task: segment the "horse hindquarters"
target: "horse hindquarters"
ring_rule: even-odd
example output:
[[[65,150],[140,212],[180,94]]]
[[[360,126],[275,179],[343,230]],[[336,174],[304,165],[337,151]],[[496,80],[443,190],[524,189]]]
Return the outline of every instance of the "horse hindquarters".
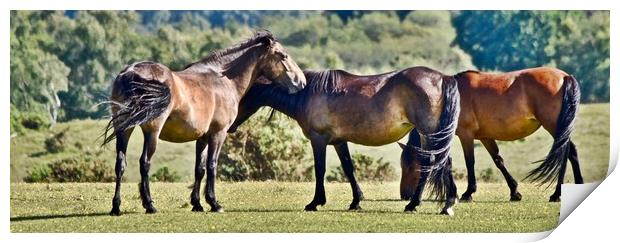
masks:
[[[420,181],[410,203],[406,206],[405,211],[414,211],[416,206],[420,204],[421,198],[425,184],[428,180],[432,188],[430,194],[439,200],[446,200],[446,204],[440,213],[444,214],[453,215],[452,207],[456,202],[456,186],[451,173],[451,159],[449,153],[451,142],[456,130],[460,111],[460,96],[458,90],[456,79],[450,76],[443,76],[443,108],[436,132],[429,134],[422,134],[424,138],[424,148],[415,148],[418,157],[422,162]]]
[[[133,64],[116,77],[113,87],[112,98],[111,100],[113,113],[112,118],[106,127],[104,145],[114,139],[115,133],[123,132],[133,127],[144,124],[154,119],[159,117],[167,111],[171,103],[172,97],[171,90],[165,82],[171,79],[170,71],[161,64],[147,62]],[[109,130],[114,130],[114,133],[108,136]],[[162,124],[154,127],[161,127]]]
[[[580,93],[579,84],[573,76],[566,76],[564,79],[564,91],[560,113],[557,119],[556,128],[554,136],[554,142],[550,151],[547,156],[542,162],[539,167],[531,171],[526,178],[533,181],[537,181],[543,184],[550,183],[555,180],[557,184],[554,194],[550,197],[550,201],[560,201],[560,192],[566,168],[567,161],[571,152],[570,139],[570,135],[573,130],[577,111],[580,99]]]
[[[171,101],[171,95],[170,88],[164,83],[169,77],[169,70],[162,65],[148,62],[144,62],[132,65],[119,74],[114,83],[112,96],[113,108],[113,115],[105,130],[104,137],[104,144],[117,138],[116,188],[111,215],[120,215],[120,189],[121,179],[125,166],[125,153],[129,137],[134,126],[141,126],[145,137],[145,141],[142,155],[140,159],[140,166],[141,182],[139,187],[142,201],[147,213],[153,213],[157,211],[152,205],[148,180],[148,173],[151,162],[151,158],[155,150],[159,133],[165,119],[159,119],[169,108]],[[114,131],[108,135],[110,129]]]

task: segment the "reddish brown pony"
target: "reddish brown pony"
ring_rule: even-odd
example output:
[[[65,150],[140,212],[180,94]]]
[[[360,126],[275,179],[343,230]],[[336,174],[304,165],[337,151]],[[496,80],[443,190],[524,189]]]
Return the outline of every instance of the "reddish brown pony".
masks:
[[[206,170],[207,176],[206,200],[211,207],[211,211],[223,211],[216,199],[214,187],[218,157],[228,129],[236,117],[238,104],[258,76],[264,76],[285,87],[291,92],[299,90],[305,86],[305,77],[293,59],[288,56],[283,48],[268,31],[260,31],[247,41],[227,49],[216,52],[198,62],[191,64],[181,71],[174,72],[162,64],[151,62],[138,62],[127,67],[117,76],[112,89],[112,119],[108,125],[104,144],[116,138],[116,187],[110,215],[120,215],[120,192],[121,180],[126,164],[125,158],[128,141],[135,126],[140,126],[144,136],[144,144],[140,162],[141,181],[139,187],[143,206],[148,214],[156,212],[151,199],[149,185],[149,170],[158,139],[178,143],[196,141],[196,154],[195,181],[191,195],[192,211],[203,211],[199,197],[200,185]],[[108,136],[108,131],[113,129],[113,133]]]
[[[230,130],[232,132],[262,106],[269,106],[288,115],[297,121],[306,137],[310,139],[313,151],[316,182],[315,193],[311,202],[304,209],[308,211],[316,211],[318,206],[326,203],[324,184],[326,151],[326,145],[333,145],[342,163],[345,173],[351,184],[353,196],[349,209],[358,209],[362,194],[354,175],[353,162],[349,153],[348,142],[372,146],[385,145],[399,140],[415,127],[422,137],[420,146],[415,147],[422,164],[422,179],[410,203],[405,207],[405,211],[413,211],[420,204],[426,177],[433,188],[432,193],[439,199],[447,199],[441,213],[453,215],[452,207],[456,200],[456,186],[450,172],[451,162],[449,155],[450,143],[456,129],[456,123],[459,111],[459,95],[455,79],[425,67],[412,67],[403,70],[377,75],[359,76],[340,70],[327,70],[318,72],[304,71],[308,81],[308,86],[300,92],[290,94],[273,85],[255,85],[242,100],[239,107],[239,115]]]
[[[550,201],[560,201],[560,187],[563,181],[568,159],[571,163],[576,183],[583,183],[576,148],[570,137],[573,128],[580,97],[579,85],[573,76],[555,68],[541,67],[505,73],[489,73],[474,71],[467,71],[455,75],[461,96],[461,111],[456,133],[462,143],[468,176],[468,187],[460,200],[469,201],[476,190],[476,182],[474,164],[474,139],[480,140],[505,178],[509,188],[511,201],[520,201],[522,196],[517,189],[517,183],[505,167],[503,159],[500,155],[496,140],[509,141],[523,138],[535,132],[541,126],[554,137],[553,145],[548,155],[536,169],[530,172],[527,178],[544,183],[557,182],[555,192],[550,196]],[[401,183],[401,198],[406,199],[414,194],[416,172],[413,151],[405,148],[401,157],[402,174]],[[416,133],[411,133],[408,145],[414,145],[420,143]]]

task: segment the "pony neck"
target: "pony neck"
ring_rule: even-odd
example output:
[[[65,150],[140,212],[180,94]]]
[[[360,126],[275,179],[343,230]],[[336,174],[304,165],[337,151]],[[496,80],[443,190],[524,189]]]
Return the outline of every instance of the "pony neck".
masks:
[[[276,110],[281,112],[290,117],[294,119],[297,119],[305,104],[304,99],[305,90],[303,90],[293,94],[290,94],[286,91],[273,85],[269,85],[266,90],[261,97],[264,101],[267,106],[271,107]]]
[[[263,49],[259,46],[255,46],[250,48],[246,51],[240,56],[226,65],[229,67],[224,67],[222,74],[232,81],[234,85],[238,95],[239,99],[244,96],[249,89],[252,85],[254,81],[259,75],[258,64],[260,57],[259,51]]]

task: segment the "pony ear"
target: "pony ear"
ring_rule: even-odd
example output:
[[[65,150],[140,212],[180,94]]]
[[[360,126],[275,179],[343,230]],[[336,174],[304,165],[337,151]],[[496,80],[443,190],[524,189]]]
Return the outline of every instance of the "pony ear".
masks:
[[[400,142],[397,142],[398,144],[401,148],[401,149],[405,150],[407,147],[408,146]]]
[[[270,47],[273,46],[273,45],[275,41],[272,36],[265,36],[261,38],[261,43],[262,43]]]

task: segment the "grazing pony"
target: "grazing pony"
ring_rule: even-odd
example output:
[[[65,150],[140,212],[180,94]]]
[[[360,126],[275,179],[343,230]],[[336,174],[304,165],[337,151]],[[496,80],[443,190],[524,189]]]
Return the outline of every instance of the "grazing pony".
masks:
[[[135,126],[140,126],[144,136],[144,144],[140,162],[141,181],[139,187],[142,203],[147,213],[156,213],[149,187],[149,170],[158,139],[178,143],[196,141],[196,154],[195,181],[191,195],[192,211],[203,211],[199,198],[200,184],[206,170],[207,176],[205,201],[211,206],[211,211],[221,212],[222,208],[216,200],[214,188],[218,157],[228,129],[237,115],[238,103],[259,76],[264,76],[293,92],[300,90],[305,86],[305,78],[301,70],[284,49],[268,31],[259,31],[250,39],[233,47],[215,52],[202,60],[189,65],[183,71],[172,71],[162,64],[151,62],[137,62],[120,71],[114,82],[110,99],[112,103],[112,118],[106,129],[104,144],[116,139],[116,186],[110,215],[120,215],[120,195],[121,179],[125,169],[127,144]],[[108,135],[109,130],[114,131]]]
[[[440,200],[447,199],[441,213],[453,215],[452,207],[456,201],[456,186],[450,172],[451,162],[449,155],[450,143],[454,134],[459,110],[459,95],[455,78],[425,67],[413,67],[378,75],[360,76],[340,70],[327,70],[318,72],[304,71],[309,84],[306,88],[292,95],[274,85],[255,85],[242,100],[239,107],[239,115],[228,132],[232,132],[262,106],[269,106],[289,116],[297,121],[306,137],[310,139],[313,151],[316,183],[314,198],[304,209],[308,211],[316,211],[318,206],[326,203],[324,180],[326,165],[326,145],[333,145],[342,163],[345,174],[351,184],[354,199],[348,209],[358,209],[362,194],[354,175],[354,168],[347,142],[371,146],[380,146],[398,141],[416,126],[422,140],[419,146],[415,148],[422,162],[422,179],[410,203],[405,207],[405,211],[413,211],[420,204],[424,186],[428,177],[433,188],[432,193]]]
[[[556,188],[549,201],[555,202],[560,200],[561,189],[568,160],[570,160],[576,184],[583,184],[576,147],[570,138],[574,125],[580,98],[579,84],[574,77],[557,68],[541,67],[505,73],[490,73],[474,71],[466,71],[455,75],[461,97],[461,110],[456,133],[462,145],[467,169],[468,181],[467,190],[462,194],[461,201],[472,201],[472,194],[477,190],[474,163],[474,139],[480,140],[505,178],[510,190],[510,201],[520,201],[522,196],[517,189],[517,183],[505,167],[503,159],[500,155],[496,140],[511,141],[529,136],[542,126],[546,130],[553,136],[554,141],[550,151],[545,159],[540,161],[539,167],[531,171],[526,178],[543,183],[557,182]],[[401,199],[409,199],[414,193],[415,181],[410,179],[416,176],[414,151],[405,148],[401,155],[402,176],[401,183]],[[416,133],[412,132],[409,137],[408,145],[415,147],[421,141]]]

